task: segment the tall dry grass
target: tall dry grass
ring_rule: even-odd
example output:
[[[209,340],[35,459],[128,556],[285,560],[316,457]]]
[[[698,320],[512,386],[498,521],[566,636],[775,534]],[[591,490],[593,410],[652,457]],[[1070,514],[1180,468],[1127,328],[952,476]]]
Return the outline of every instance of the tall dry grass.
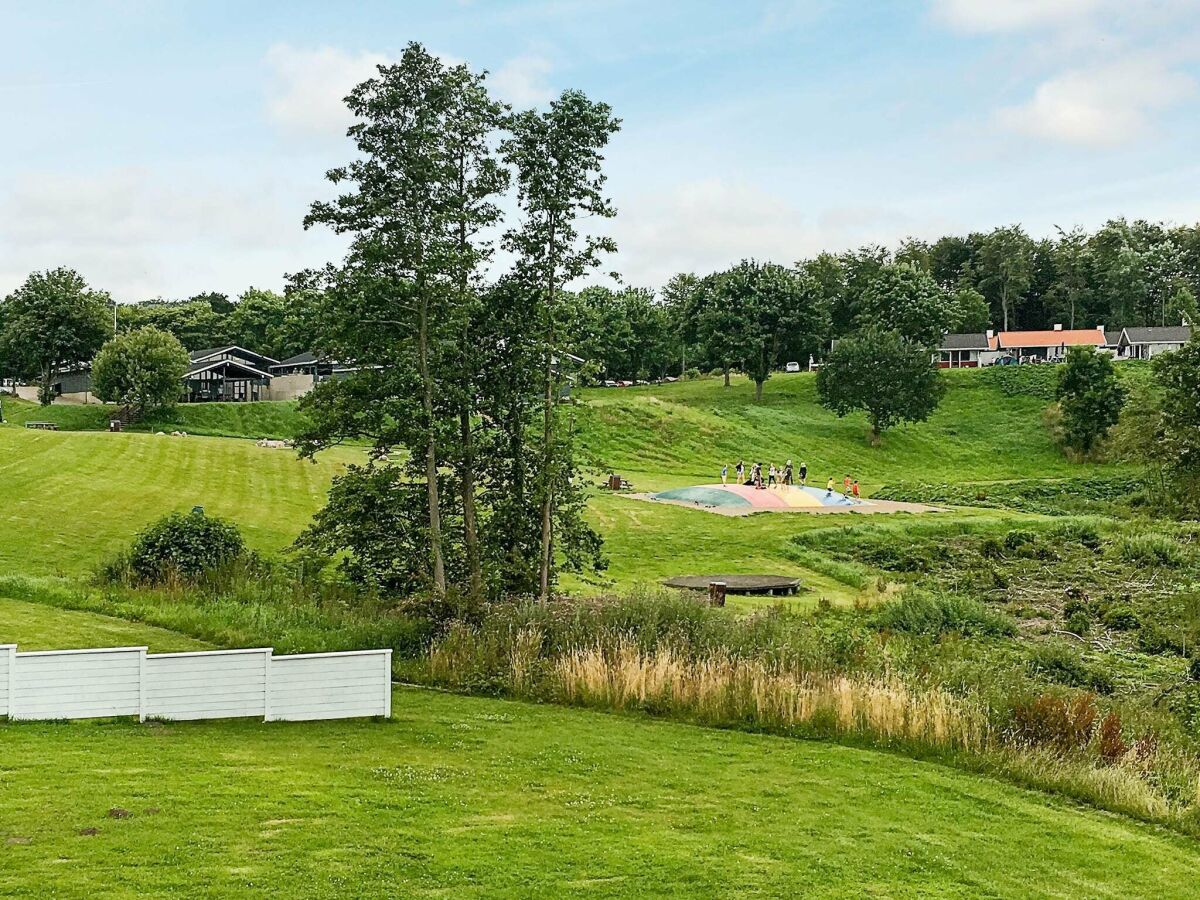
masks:
[[[567,702],[618,709],[647,709],[667,711],[711,724],[750,723],[774,730],[808,729],[816,732],[869,737],[883,743],[912,743],[945,750],[980,751],[989,736],[986,710],[937,689],[916,692],[897,679],[878,679],[853,675],[799,675],[776,669],[765,663],[718,654],[693,662],[666,645],[647,653],[626,642],[609,651],[599,647],[577,649],[554,659],[551,670],[558,690]]]

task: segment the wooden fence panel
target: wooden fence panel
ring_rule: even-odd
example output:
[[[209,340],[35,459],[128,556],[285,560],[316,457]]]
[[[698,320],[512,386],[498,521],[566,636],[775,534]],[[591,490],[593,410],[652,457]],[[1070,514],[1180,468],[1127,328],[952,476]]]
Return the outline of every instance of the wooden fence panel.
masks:
[[[244,717],[264,718],[266,713],[267,677],[272,652],[270,648],[259,649],[147,655],[144,717],[180,720]]]
[[[10,718],[15,719],[69,719],[140,715],[142,703],[142,669],[146,652],[146,647],[16,653],[15,677],[11,677]]]
[[[266,718],[270,721],[297,721],[391,715],[391,649],[351,652],[276,656],[272,658],[268,707]]]

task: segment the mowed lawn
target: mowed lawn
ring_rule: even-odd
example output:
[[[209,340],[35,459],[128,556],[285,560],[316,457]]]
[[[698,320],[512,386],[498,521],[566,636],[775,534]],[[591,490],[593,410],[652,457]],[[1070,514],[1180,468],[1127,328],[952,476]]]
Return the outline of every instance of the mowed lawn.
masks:
[[[46,432],[0,427],[0,571],[37,575],[49,574],[82,575],[129,544],[138,530],[166,513],[202,506],[207,513],[236,521],[252,548],[272,553],[289,544],[323,503],[331,477],[358,454],[352,450],[331,451],[314,462],[299,460],[293,451],[258,448],[253,441],[190,436],[186,438],[140,434]]]
[[[631,388],[581,390],[575,420],[582,459],[601,470],[613,469],[633,480],[636,489],[656,489],[719,481],[720,465],[738,463],[808,463],[809,483],[821,486],[832,475],[839,485],[845,473],[859,479],[866,491],[894,481],[958,482],[1077,475],[1102,468],[1069,463],[1056,447],[1042,419],[1048,400],[1031,395],[1005,395],[986,371],[960,370],[943,372],[949,386],[946,396],[929,421],[888,430],[879,446],[870,446],[865,416],[857,414],[840,419],[819,405],[814,374],[774,375],[766,384],[762,403],[753,400],[753,383],[737,376],[729,389],[717,378]]]
[[[621,896],[676,895],[1192,897],[1200,844],[1168,832],[931,763],[866,750],[585,711],[397,688],[391,720],[265,724],[251,720],[178,724],[110,722],[0,723],[0,896],[243,896]],[[44,643],[49,617],[62,616],[63,630],[78,629],[80,615],[47,610],[42,618],[18,619],[8,633],[23,644]],[[97,642],[164,644],[157,628],[113,634],[99,621]]]
[[[169,630],[93,613],[60,609],[37,603],[0,597],[0,644],[18,643],[18,650],[25,651],[131,646],[147,646],[152,654],[212,649],[208,644]]]

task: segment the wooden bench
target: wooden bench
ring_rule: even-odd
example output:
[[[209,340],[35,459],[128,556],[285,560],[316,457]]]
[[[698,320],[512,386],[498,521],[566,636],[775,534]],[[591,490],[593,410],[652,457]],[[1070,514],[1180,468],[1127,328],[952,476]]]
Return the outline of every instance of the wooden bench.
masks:
[[[57,423],[49,422],[27,422],[25,428],[56,431],[60,428]]]

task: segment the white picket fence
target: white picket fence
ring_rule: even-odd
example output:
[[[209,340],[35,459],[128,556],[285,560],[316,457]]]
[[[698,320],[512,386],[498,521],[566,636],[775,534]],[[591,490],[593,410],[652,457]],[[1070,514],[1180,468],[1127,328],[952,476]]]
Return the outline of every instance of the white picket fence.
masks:
[[[391,716],[391,649],[276,656],[271,648],[160,654],[149,654],[146,647],[20,652],[15,645],[0,645],[0,715],[13,720],[69,719],[132,716],[180,721],[217,718],[252,717],[272,721],[299,721],[380,716]]]

